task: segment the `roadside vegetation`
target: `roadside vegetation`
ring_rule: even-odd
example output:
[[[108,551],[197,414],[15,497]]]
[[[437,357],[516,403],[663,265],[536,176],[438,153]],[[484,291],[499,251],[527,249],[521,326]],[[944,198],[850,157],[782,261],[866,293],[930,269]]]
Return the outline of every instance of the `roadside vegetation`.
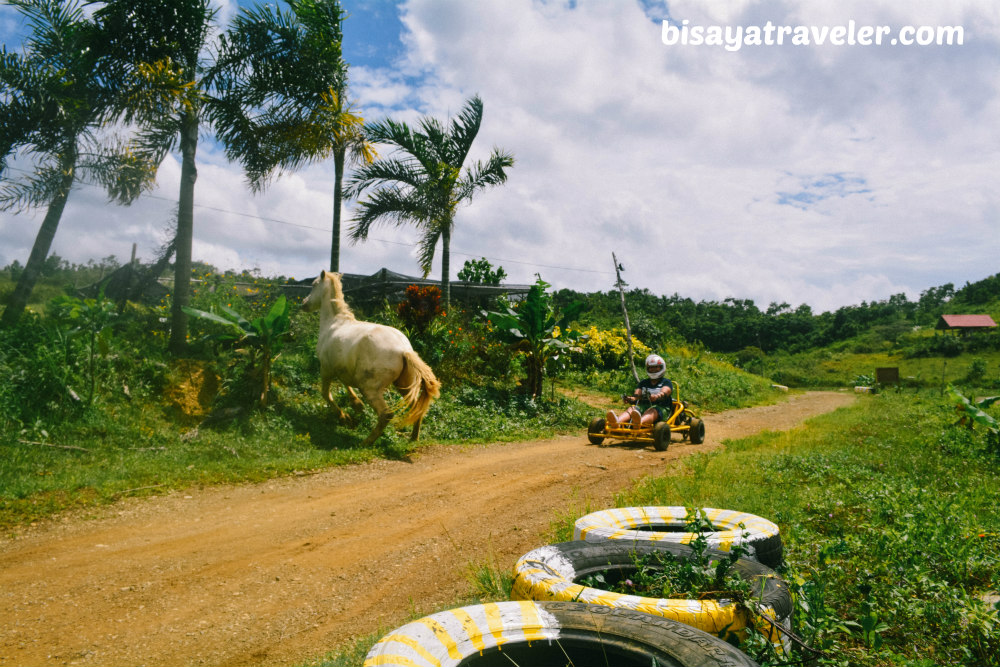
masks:
[[[338,423],[321,398],[315,347],[319,318],[294,308],[306,291],[285,278],[266,279],[252,274],[221,273],[206,265],[194,268],[188,356],[179,359],[167,353],[171,307],[168,289],[158,302],[146,304],[109,298],[101,284],[80,291],[88,279],[97,283],[120,266],[109,258],[100,265],[75,266],[53,261],[41,292],[48,300],[34,305],[12,329],[0,331],[0,372],[11,379],[0,388],[0,441],[6,452],[0,463],[0,525],[7,531],[69,508],[91,507],[126,496],[158,494],[196,485],[243,482],[304,473],[333,465],[408,456],[414,447],[403,433],[389,432],[369,448],[360,444],[375,420],[372,410],[354,411],[342,387],[337,397],[357,423],[353,429]],[[594,330],[569,346],[570,330],[554,331],[555,308],[542,281],[522,304],[460,305],[446,311],[437,287],[410,289],[395,303],[370,304],[359,316],[403,329],[444,383],[443,397],[432,405],[419,443],[478,443],[534,438],[584,429],[596,409],[566,395],[569,388],[582,386],[611,403],[632,384],[623,332]],[[703,351],[678,345],[670,348],[671,372],[687,398],[708,411],[774,400],[769,383]],[[502,307],[507,313],[504,329],[495,326],[485,311]],[[16,265],[0,273],[0,293],[16,281]]]

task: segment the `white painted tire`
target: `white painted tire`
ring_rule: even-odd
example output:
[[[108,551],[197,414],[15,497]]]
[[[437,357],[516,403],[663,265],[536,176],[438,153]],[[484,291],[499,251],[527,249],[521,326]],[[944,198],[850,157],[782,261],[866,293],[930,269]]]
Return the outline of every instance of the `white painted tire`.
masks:
[[[732,646],[703,632],[676,622],[628,610],[571,602],[536,602],[523,601],[493,603],[464,607],[431,615],[398,628],[378,641],[367,654],[363,667],[494,667],[515,664],[527,667],[561,664],[592,665],[598,656],[606,664],[622,667],[646,667],[651,664],[690,667],[755,667],[756,663]]]
[[[726,637],[730,632],[741,637],[750,623],[767,636],[778,651],[787,653],[791,649],[787,633],[776,629],[775,624],[786,631],[791,629],[792,599],[789,587],[774,571],[757,562],[741,558],[734,564],[734,570],[745,579],[751,580],[760,597],[756,601],[759,612],[771,619],[754,621],[741,607],[731,600],[703,600],[654,598],[617,593],[575,583],[588,575],[614,573],[624,578],[635,571],[635,558],[654,551],[669,551],[679,558],[691,557],[692,551],[690,547],[673,543],[628,543],[618,540],[591,543],[580,541],[566,542],[538,548],[521,557],[516,563],[511,598],[517,600],[554,601],[575,601],[633,610],[678,621],[713,635]],[[708,555],[712,563],[728,558],[728,553],[710,549]]]
[[[592,542],[615,540],[688,544],[697,537],[697,533],[683,532],[686,525],[687,508],[680,506],[645,506],[603,510],[578,518],[574,525],[574,539]],[[749,550],[746,557],[774,569],[782,563],[783,547],[778,526],[767,519],[748,513],[725,509],[701,508],[706,517],[721,530],[705,533],[710,548],[729,552],[735,545],[743,545]]]

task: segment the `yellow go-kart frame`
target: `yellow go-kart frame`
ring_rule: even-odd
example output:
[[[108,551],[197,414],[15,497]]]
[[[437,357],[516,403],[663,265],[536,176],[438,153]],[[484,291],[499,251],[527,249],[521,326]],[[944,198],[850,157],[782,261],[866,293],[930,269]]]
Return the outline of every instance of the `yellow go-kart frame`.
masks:
[[[599,445],[606,439],[647,443],[652,443],[657,451],[666,451],[674,433],[681,434],[682,438],[687,439],[693,444],[701,444],[705,439],[705,424],[690,408],[686,402],[680,400],[678,383],[673,383],[673,399],[671,403],[671,412],[668,417],[652,424],[634,428],[629,424],[621,424],[609,427],[603,417],[593,419],[588,428],[588,439],[592,444]]]

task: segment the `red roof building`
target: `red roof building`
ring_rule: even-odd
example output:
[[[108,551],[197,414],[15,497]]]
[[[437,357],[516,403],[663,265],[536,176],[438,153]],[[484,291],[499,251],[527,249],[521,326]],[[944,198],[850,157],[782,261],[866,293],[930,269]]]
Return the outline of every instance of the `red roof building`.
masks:
[[[991,316],[982,314],[948,314],[941,316],[935,328],[939,330],[949,330],[972,331],[983,330],[998,327],[997,323],[993,320]]]

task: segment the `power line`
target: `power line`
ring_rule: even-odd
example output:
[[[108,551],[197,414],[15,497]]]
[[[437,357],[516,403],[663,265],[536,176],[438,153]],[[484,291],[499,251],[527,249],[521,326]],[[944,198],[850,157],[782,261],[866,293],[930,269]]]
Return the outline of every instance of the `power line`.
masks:
[[[533,263],[520,260],[506,259],[488,256],[481,253],[472,253],[452,248],[450,253],[470,257],[483,257],[495,263],[517,264],[539,268],[609,275],[609,271]],[[325,228],[273,218],[201,204],[195,203],[196,208],[253,219],[265,222],[324,232],[328,234],[332,232],[332,228]],[[366,240],[412,248],[415,244],[370,237]],[[142,193],[140,197],[162,201],[169,203],[176,203],[174,199],[150,193]],[[85,185],[96,188],[101,186],[79,179],[73,186]],[[25,170],[9,166],[7,170],[29,173]]]

